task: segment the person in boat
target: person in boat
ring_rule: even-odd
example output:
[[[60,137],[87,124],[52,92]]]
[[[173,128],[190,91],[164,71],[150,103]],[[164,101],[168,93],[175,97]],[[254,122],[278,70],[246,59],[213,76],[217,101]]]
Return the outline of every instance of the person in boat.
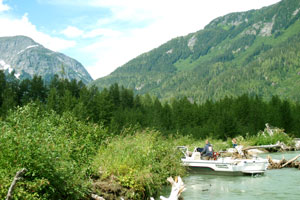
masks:
[[[236,138],[233,138],[232,141],[233,148],[236,148],[237,144],[237,142]]]
[[[209,160],[213,158],[213,150],[212,146],[209,142],[209,140],[206,140],[205,143],[206,143],[205,148],[204,146],[202,153],[201,151],[201,155],[202,159],[207,160]]]

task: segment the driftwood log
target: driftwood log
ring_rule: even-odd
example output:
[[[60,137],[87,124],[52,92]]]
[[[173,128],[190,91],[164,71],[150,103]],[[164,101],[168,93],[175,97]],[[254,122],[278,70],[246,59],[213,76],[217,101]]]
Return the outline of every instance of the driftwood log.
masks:
[[[10,186],[5,200],[10,200],[12,197],[13,191],[17,182],[18,181],[22,178],[23,174],[27,172],[27,169],[24,168],[22,169],[16,173],[16,174]]]
[[[296,168],[300,169],[300,161],[296,160],[300,157],[300,154],[291,159],[287,161],[287,160],[283,158],[282,160],[272,160],[272,159],[269,155],[268,158],[269,164],[268,169],[280,169],[285,167],[290,168]]]
[[[241,158],[249,159],[251,158],[258,153],[269,152],[273,152],[290,150],[292,149],[291,147],[287,147],[284,143],[278,141],[276,144],[269,145],[251,146],[243,147],[242,145],[238,145],[238,146],[234,148],[230,148],[228,151],[224,152],[222,152],[222,156],[225,157],[231,157],[234,159],[243,159]]]
[[[246,151],[252,149],[263,149],[267,150],[268,148],[268,150],[275,149],[279,149],[283,151],[290,150],[290,147],[287,147],[283,142],[279,142],[279,141],[275,144],[271,145],[267,145],[253,146],[246,147],[241,150]]]

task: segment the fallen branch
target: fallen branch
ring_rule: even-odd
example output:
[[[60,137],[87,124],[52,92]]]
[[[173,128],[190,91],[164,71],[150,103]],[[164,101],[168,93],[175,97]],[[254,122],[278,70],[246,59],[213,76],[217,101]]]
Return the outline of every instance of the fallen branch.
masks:
[[[16,173],[16,175],[13,180],[8,191],[7,195],[5,200],[10,200],[12,198],[12,194],[15,186],[18,180],[19,181],[22,177],[22,176],[26,171],[27,173],[27,169],[24,168],[22,169]]]
[[[284,164],[280,167],[282,168],[291,163],[298,159],[300,156],[300,154],[298,155]]]

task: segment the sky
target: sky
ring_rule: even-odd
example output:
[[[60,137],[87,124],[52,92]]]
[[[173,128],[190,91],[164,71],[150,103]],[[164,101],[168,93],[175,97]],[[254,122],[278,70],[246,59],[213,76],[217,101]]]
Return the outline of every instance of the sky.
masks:
[[[151,50],[172,39],[179,36],[183,36],[202,29],[211,21],[216,18],[232,12],[238,12],[256,9],[279,2],[279,0],[25,0],[0,0],[0,37],[7,36],[24,35],[30,37],[45,47],[54,51],[60,52],[77,60],[83,65],[94,79],[106,76],[125,63],[141,54]]]

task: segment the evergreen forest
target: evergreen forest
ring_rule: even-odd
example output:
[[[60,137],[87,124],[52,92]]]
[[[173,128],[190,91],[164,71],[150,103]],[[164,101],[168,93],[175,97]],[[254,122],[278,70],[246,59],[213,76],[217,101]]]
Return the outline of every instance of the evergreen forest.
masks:
[[[79,120],[83,122],[89,122],[103,125],[113,134],[118,134],[125,128],[131,127],[144,128],[153,128],[167,135],[171,133],[178,133],[181,135],[190,135],[198,139],[209,137],[220,139],[224,139],[237,136],[255,135],[259,130],[263,130],[266,123],[283,129],[296,137],[300,137],[300,103],[291,101],[274,96],[268,102],[257,96],[250,96],[245,94],[238,97],[233,97],[227,96],[219,101],[212,101],[208,100],[204,103],[200,104],[191,101],[185,97],[178,99],[172,99],[167,102],[162,102],[156,97],[148,95],[135,95],[131,89],[127,89],[114,84],[100,92],[96,87],[88,87],[82,83],[74,80],[60,79],[56,76],[49,84],[45,84],[42,78],[36,76],[31,80],[27,79],[22,81],[15,80],[12,75],[6,76],[1,70],[0,75],[0,108],[2,120],[5,118],[10,109],[24,106],[29,103],[33,102],[44,110],[49,111],[54,111],[61,116],[66,112],[70,113]]]

